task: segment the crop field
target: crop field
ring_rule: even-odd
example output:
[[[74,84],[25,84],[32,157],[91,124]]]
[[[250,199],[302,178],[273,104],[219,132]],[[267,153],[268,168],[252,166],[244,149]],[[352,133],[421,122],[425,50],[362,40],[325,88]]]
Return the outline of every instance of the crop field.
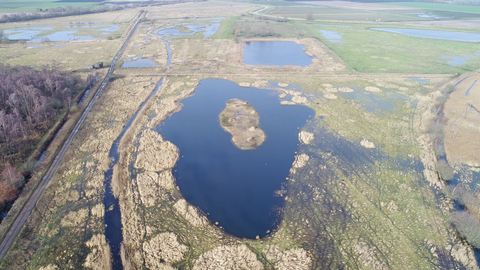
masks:
[[[1,269],[110,269],[114,263],[121,263],[124,269],[401,269],[478,269],[473,248],[458,233],[452,223],[453,201],[442,195],[446,183],[438,177],[436,165],[437,160],[428,133],[431,121],[439,117],[431,108],[451,86],[466,77],[447,105],[449,143],[463,139],[458,132],[474,137],[478,132],[478,103],[470,100],[478,97],[480,88],[472,86],[480,68],[480,43],[423,38],[372,30],[376,27],[409,28],[480,33],[476,28],[428,26],[374,21],[434,20],[416,16],[423,13],[438,16],[476,17],[476,13],[458,9],[442,10],[426,4],[415,9],[383,9],[376,4],[361,10],[362,3],[354,9],[335,7],[311,7],[307,4],[278,1],[248,2],[207,1],[148,7],[146,19],[141,22],[119,58],[112,76],[74,139],[60,165],[14,243],[0,263]],[[281,198],[282,206],[271,213],[278,216],[277,227],[265,237],[240,238],[229,234],[196,205],[191,205],[177,183],[175,166],[185,152],[164,137],[159,127],[166,119],[187,109],[186,97],[195,97],[196,88],[205,78],[233,81],[247,91],[268,91],[278,106],[308,106],[312,112],[312,119],[295,128],[296,150],[285,178],[271,195]],[[110,40],[88,28],[80,28],[79,35],[95,35],[96,40],[0,44],[0,62],[33,66],[56,63],[73,72],[101,61],[108,65],[125,41],[125,35],[140,9],[127,9],[120,11],[1,25],[2,29],[49,25],[54,29],[41,35],[46,35],[69,26],[97,24],[119,26]],[[315,57],[307,67],[288,66],[246,65],[243,58],[244,42],[287,41],[302,45],[304,54]],[[215,17],[220,25],[213,37],[205,38],[204,28],[194,35],[158,36],[155,31],[174,28],[182,34],[188,33],[187,24],[211,24]],[[131,57],[153,60],[157,66],[125,68],[121,65]],[[121,229],[114,237],[107,215],[118,212]],[[252,12],[264,6],[274,6],[264,14],[276,17],[259,18]],[[474,147],[470,147],[468,160],[476,162]],[[456,151],[457,167],[467,164]],[[306,13],[312,13],[317,21],[305,20]],[[105,203],[109,196],[115,199],[117,204]],[[462,116],[466,107],[470,108],[468,118]],[[120,254],[112,254],[111,248],[119,248]],[[464,95],[471,85],[470,97]],[[264,118],[259,114],[260,128]]]

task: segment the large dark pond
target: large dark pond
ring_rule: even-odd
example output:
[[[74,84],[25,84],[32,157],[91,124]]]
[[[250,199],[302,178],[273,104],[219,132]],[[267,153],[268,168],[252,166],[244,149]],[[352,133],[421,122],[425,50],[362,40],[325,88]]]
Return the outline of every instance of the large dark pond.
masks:
[[[373,30],[390,32],[400,34],[417,37],[438,39],[459,41],[472,42],[480,42],[480,34],[472,33],[468,33],[445,31],[429,30],[415,29],[393,28],[370,28]]]
[[[206,213],[212,222],[218,222],[226,232],[238,237],[253,238],[266,236],[268,230],[272,231],[276,227],[279,216],[278,210],[283,204],[282,198],[274,197],[274,192],[279,189],[288,175],[298,147],[298,128],[304,125],[307,120],[314,116],[314,110],[305,106],[283,106],[279,104],[278,92],[253,88],[243,88],[231,81],[212,79],[202,80],[192,96],[183,100],[183,109],[169,118],[157,127],[157,131],[180,149],[180,158],[173,171],[179,187],[186,200]],[[218,121],[218,116],[226,106],[226,102],[234,97],[250,102],[258,112],[260,117],[260,126],[266,134],[265,143],[253,150],[239,150],[231,141],[231,135],[223,130]]]
[[[284,41],[252,41],[250,42],[245,42],[243,50],[244,58],[244,63],[250,65],[257,65],[280,66],[293,65],[305,67],[311,65],[312,61],[315,57],[307,55],[304,50],[304,45],[300,45],[294,42]]]

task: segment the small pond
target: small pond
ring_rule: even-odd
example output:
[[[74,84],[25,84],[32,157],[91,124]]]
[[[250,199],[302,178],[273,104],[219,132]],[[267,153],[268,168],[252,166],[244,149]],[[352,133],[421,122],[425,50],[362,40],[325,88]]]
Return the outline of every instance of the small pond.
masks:
[[[480,42],[480,34],[472,33],[468,33],[445,31],[430,30],[414,29],[392,28],[369,28],[372,30],[383,31],[417,37],[437,39],[450,40],[456,41],[475,42]]]
[[[250,65],[259,65],[278,66],[282,67],[288,65],[294,65],[304,67],[311,65],[313,60],[316,57],[307,55],[304,50],[305,46],[289,41],[252,41],[250,42],[245,42],[243,50],[244,58],[244,63]]]
[[[268,231],[274,230],[279,221],[279,210],[283,204],[283,198],[273,196],[288,176],[299,144],[297,127],[302,127],[315,113],[311,108],[304,106],[284,106],[280,105],[277,91],[241,87],[232,81],[212,79],[205,79],[200,82],[193,95],[183,100],[183,107],[181,111],[173,115],[155,129],[164,137],[176,145],[180,151],[180,158],[173,171],[179,188],[186,200],[206,213],[212,223],[218,222],[226,232],[237,237],[253,238],[266,236]],[[248,102],[258,111],[260,119],[260,127],[266,134],[266,141],[254,150],[240,150],[231,141],[231,135],[222,129],[219,123],[219,115],[226,106],[226,102],[234,97]]]
[[[158,66],[158,64],[152,60],[150,59],[145,59],[141,58],[141,56],[137,56],[135,57],[126,58],[128,59],[123,63],[122,68],[137,67],[145,67]]]
[[[410,78],[409,79],[409,80],[415,82],[426,83],[430,81],[430,79],[425,79],[414,77]]]

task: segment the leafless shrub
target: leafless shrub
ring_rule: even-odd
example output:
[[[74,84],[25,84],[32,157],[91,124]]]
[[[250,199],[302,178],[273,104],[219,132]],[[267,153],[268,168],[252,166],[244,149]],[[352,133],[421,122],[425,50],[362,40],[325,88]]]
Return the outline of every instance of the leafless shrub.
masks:
[[[453,172],[453,168],[444,160],[439,160],[436,165],[436,170],[439,174],[442,179],[445,180],[452,180],[453,178],[454,173]]]
[[[452,221],[454,225],[462,236],[465,237],[466,241],[476,248],[480,248],[480,225],[478,219],[472,215],[464,211],[459,212],[455,212],[452,217]]]

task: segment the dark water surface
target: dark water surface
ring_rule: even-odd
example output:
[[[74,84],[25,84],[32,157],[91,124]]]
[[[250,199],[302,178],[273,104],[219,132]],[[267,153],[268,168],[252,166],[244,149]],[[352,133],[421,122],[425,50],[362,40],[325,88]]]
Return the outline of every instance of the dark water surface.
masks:
[[[305,46],[297,44],[298,43],[287,41],[252,41],[250,42],[245,42],[243,51],[244,55],[244,63],[250,65],[258,65],[279,66],[294,65],[304,67],[311,65],[312,61],[315,57],[307,55],[303,50]]]
[[[283,199],[274,196],[274,192],[279,189],[288,175],[298,147],[298,127],[303,126],[309,118],[314,116],[314,110],[305,106],[280,106],[278,96],[278,92],[253,88],[243,88],[231,81],[212,79],[202,80],[192,96],[183,100],[183,109],[166,120],[156,129],[162,136],[176,145],[180,150],[180,158],[174,169],[174,176],[181,191],[186,200],[208,214],[208,218],[214,223],[219,222],[226,232],[235,236],[249,238],[262,237],[275,228],[278,220],[278,210],[283,204]],[[225,107],[227,101],[233,98],[238,98],[249,102],[258,111],[260,118],[260,126],[266,134],[266,141],[254,150],[240,150],[231,141],[231,135],[223,130],[218,121],[218,116]]]

